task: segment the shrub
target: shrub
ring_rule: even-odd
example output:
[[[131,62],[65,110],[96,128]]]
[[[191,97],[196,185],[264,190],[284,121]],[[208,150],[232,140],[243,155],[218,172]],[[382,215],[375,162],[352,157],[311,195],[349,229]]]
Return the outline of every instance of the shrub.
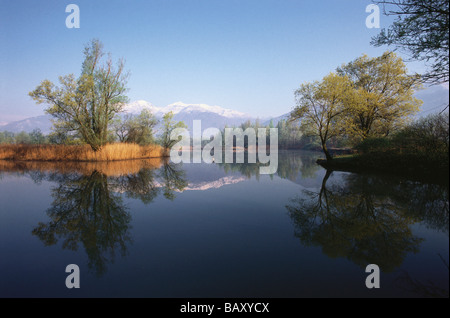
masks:
[[[387,138],[379,137],[370,137],[372,138],[367,138],[357,145],[356,148],[357,151],[364,154],[378,152],[384,152],[390,149],[391,147],[391,140]]]

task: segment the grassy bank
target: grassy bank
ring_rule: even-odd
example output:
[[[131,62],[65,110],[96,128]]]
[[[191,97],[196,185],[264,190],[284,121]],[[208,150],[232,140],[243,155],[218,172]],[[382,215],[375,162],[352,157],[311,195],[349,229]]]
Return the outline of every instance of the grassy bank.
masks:
[[[0,145],[0,160],[35,161],[111,161],[135,159],[142,159],[163,157],[165,153],[163,148],[158,145],[140,146],[136,144],[124,143],[106,144],[101,150],[94,152],[89,145],[20,145],[10,144]]]
[[[406,177],[410,179],[443,183],[448,184],[449,180],[449,157],[427,156],[423,154],[403,154],[399,153],[379,152],[381,153],[359,154],[339,156],[330,161],[324,159],[320,159],[316,162],[325,168],[333,170],[355,172],[374,172],[392,174]]]
[[[388,136],[382,137],[368,137],[354,147],[358,154],[347,156],[337,156],[332,161],[321,160],[317,162],[327,168],[334,170],[357,171],[374,171],[405,176],[411,179],[449,184],[449,115],[439,113],[430,115],[419,119],[405,127]]]

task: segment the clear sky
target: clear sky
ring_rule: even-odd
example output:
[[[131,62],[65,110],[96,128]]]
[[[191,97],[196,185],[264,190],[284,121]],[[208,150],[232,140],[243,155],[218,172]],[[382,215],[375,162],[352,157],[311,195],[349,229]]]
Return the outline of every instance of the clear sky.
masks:
[[[111,53],[114,60],[123,57],[131,74],[128,84],[130,101],[142,99],[161,107],[178,101],[222,106],[262,117],[282,115],[294,107],[294,91],[305,81],[318,80],[343,63],[349,62],[364,53],[376,57],[389,48],[375,48],[370,45],[370,38],[378,33],[379,29],[368,29],[364,23],[368,14],[364,11],[371,0],[127,0],[87,0],[37,0],[31,1],[13,0],[0,0],[0,123],[44,114],[45,105],[37,105],[28,95],[44,78],[56,83],[59,75],[79,74],[83,57],[83,47],[93,38],[101,39],[106,51]],[[67,28],[65,22],[67,15],[64,8],[72,2],[80,7],[80,29]],[[391,21],[381,14],[381,27],[388,27]],[[422,71],[418,63],[408,65],[410,71]]]

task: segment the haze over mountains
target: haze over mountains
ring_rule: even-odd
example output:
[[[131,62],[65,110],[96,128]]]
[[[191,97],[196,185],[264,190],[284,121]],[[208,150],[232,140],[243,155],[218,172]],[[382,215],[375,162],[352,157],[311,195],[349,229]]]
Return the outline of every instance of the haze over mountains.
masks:
[[[149,102],[143,100],[139,100],[130,103],[125,106],[125,113],[138,114],[144,109],[148,109],[160,120],[165,113],[172,111],[174,114],[174,120],[179,121],[184,121],[188,128],[192,129],[193,120],[202,120],[202,129],[210,127],[216,127],[221,129],[226,126],[230,127],[237,126],[248,120],[253,121],[259,119],[262,125],[268,125],[272,119],[273,125],[277,125],[278,121],[287,118],[289,113],[282,114],[279,116],[271,118],[262,118],[234,110],[225,108],[218,106],[212,106],[204,104],[187,104],[182,102],[178,102],[162,107],[156,106]],[[442,110],[449,102],[449,88],[441,85],[437,85],[423,90],[416,93],[416,97],[424,101],[424,103],[417,117],[424,116]],[[8,131],[16,133],[23,131],[28,132],[38,128],[45,134],[51,133],[52,124],[50,115],[42,115],[8,123],[0,123],[0,131]]]

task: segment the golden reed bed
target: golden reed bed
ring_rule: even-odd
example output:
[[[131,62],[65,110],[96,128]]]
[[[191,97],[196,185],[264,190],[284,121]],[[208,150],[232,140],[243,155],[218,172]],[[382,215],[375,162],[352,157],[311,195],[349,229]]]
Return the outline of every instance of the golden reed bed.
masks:
[[[159,169],[167,160],[167,158],[151,158],[149,159],[139,159],[116,161],[100,161],[96,162],[78,161],[26,161],[4,160],[0,160],[0,173],[5,172],[13,172],[24,173],[28,171],[53,172],[62,173],[62,174],[75,172],[84,175],[90,175],[92,172],[97,171],[109,177],[116,177],[124,175],[137,174],[142,168],[151,169]]]
[[[0,172],[22,172],[32,170],[61,172],[59,173],[78,172],[84,174],[88,174],[95,170],[103,173],[109,176],[116,176],[136,173],[143,168],[158,168],[168,159],[164,157],[165,151],[160,145],[141,146],[134,144],[117,143],[105,145],[100,151],[95,152],[87,145],[0,145]]]
[[[0,145],[0,160],[36,161],[110,161],[134,159],[143,159],[164,157],[164,148],[158,145],[140,146],[136,144],[122,143],[106,144],[101,150],[94,152],[89,145],[9,145],[11,144]]]

